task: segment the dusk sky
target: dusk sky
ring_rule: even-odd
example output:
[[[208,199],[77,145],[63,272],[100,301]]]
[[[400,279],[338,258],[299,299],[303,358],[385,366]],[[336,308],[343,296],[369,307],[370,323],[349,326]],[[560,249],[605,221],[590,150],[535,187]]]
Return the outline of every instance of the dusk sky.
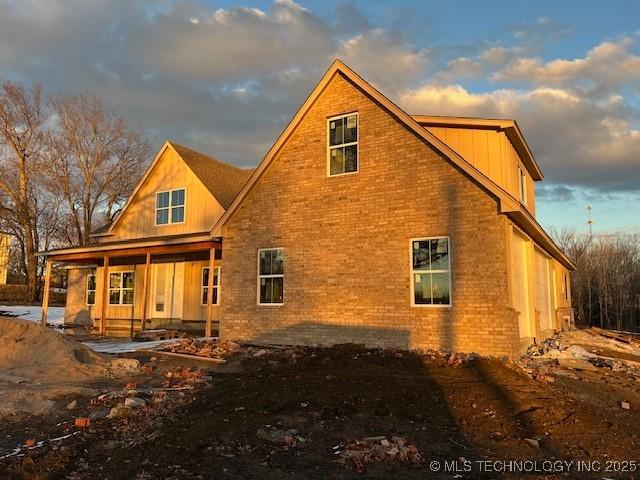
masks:
[[[334,58],[340,58],[410,114],[501,117],[517,119],[546,177],[537,187],[538,219],[545,226],[586,228],[586,205],[592,205],[596,232],[640,231],[640,2],[530,1],[394,1],[301,1],[197,2],[106,0],[82,1],[0,0],[0,78],[28,83],[41,82],[48,93],[96,93],[134,125],[145,129],[157,149],[166,137],[236,165],[250,167],[258,163]]]

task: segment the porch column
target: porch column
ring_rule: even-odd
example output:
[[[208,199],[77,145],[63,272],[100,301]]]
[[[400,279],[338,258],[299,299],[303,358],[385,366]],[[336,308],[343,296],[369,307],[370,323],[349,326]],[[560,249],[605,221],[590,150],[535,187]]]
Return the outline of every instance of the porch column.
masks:
[[[49,300],[50,280],[51,275],[52,261],[47,257],[44,278],[44,287],[42,301],[42,305],[41,322],[43,326],[46,326]]]
[[[215,246],[210,249],[209,269],[207,291],[208,292],[207,299],[206,325],[205,330],[205,336],[210,337],[212,332],[212,328],[213,302],[212,304],[213,296],[213,286],[214,270],[215,250]]]
[[[143,294],[142,296],[143,300],[141,320],[141,331],[145,331],[145,325],[147,316],[148,300],[148,294],[150,282],[150,268],[151,254],[147,252],[146,258],[144,278],[143,287]]]
[[[109,277],[108,273],[109,261],[109,257],[105,254],[103,261],[102,295],[101,312],[99,322],[99,331],[100,335],[105,335],[106,331],[106,312],[108,301],[108,285]]]

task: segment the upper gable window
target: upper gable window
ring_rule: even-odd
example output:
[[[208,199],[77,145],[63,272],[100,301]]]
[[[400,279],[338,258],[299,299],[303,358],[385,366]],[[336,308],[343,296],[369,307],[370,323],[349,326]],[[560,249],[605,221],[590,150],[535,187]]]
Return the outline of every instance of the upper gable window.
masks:
[[[358,171],[358,113],[351,113],[344,115],[333,117],[328,119],[328,172],[329,176],[340,175],[350,173],[354,173]]]
[[[185,188],[171,190],[158,192],[156,195],[156,225],[164,225],[176,223],[183,223],[185,216]]]

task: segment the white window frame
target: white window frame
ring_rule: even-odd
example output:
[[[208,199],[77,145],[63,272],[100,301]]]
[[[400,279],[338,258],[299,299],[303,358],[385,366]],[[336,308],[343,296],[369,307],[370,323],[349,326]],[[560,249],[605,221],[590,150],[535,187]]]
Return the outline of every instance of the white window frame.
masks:
[[[96,273],[88,273],[86,279],[85,298],[85,302],[86,306],[94,306],[96,305],[97,287],[97,278]],[[89,280],[90,276],[94,278],[94,283],[95,289],[89,289]],[[90,291],[94,293],[94,301],[93,303],[89,303],[89,295]]]
[[[284,292],[285,278],[286,264],[286,260],[285,249],[282,247],[271,247],[265,248],[258,249],[257,256],[257,281],[256,300],[258,306],[277,307],[284,305],[285,297]],[[283,280],[283,301],[280,303],[261,303],[260,298],[260,287],[261,279],[266,278],[279,278],[280,276]],[[261,252],[268,251],[272,251],[275,250],[280,250],[283,252],[284,260],[284,266],[282,274],[264,274],[264,275],[260,273],[260,256]]]
[[[439,236],[410,238],[409,243],[410,290],[410,303],[411,307],[424,308],[451,308],[453,303],[452,273],[451,270],[451,254],[452,256],[451,240],[449,236],[443,235]],[[415,303],[415,291],[414,283],[415,279],[414,275],[422,273],[449,273],[449,304],[419,304]],[[425,241],[434,240],[436,239],[447,239],[448,251],[448,262],[447,269],[429,270],[414,270],[413,265],[413,243],[417,241]]]
[[[527,204],[527,179],[526,172],[521,165],[518,165],[518,179],[519,197],[519,201],[526,206]]]
[[[359,112],[352,112],[330,117],[327,120],[326,128],[327,132],[326,134],[327,158],[327,177],[337,177],[359,173],[360,161],[359,157],[360,151],[359,145],[360,133],[360,127]],[[339,119],[348,117],[351,116],[356,116],[357,126],[357,140],[354,142],[345,143],[338,145],[330,146],[330,122]],[[330,155],[332,149],[340,148],[349,146],[356,145],[356,170],[351,172],[346,172],[334,174],[331,174],[330,163],[331,158]]]
[[[133,307],[135,304],[135,270],[126,270],[124,271],[108,272],[107,279],[107,305],[118,307],[116,306]],[[133,287],[129,288],[125,288],[123,285],[123,278],[125,273],[131,273],[133,277]],[[120,288],[110,288],[110,281],[111,275],[113,275],[116,274],[120,276]],[[123,303],[124,291],[131,291],[133,294],[133,303],[127,304]],[[119,303],[111,303],[111,291],[119,291]]]
[[[186,218],[187,191],[186,187],[177,187],[179,188],[168,189],[157,191],[155,195],[154,224],[158,227],[162,227],[172,225],[177,225],[185,223]],[[172,192],[182,190],[184,191],[184,204],[180,205],[172,206],[171,201]],[[162,193],[169,193],[169,203],[168,207],[157,207],[158,195]],[[183,209],[183,220],[179,222],[172,222],[172,210],[175,208],[180,208],[181,206]],[[159,210],[168,210],[168,223],[157,223],[158,218],[157,214]]]
[[[215,306],[220,305],[220,294],[221,272],[221,266],[214,266],[214,271],[217,271],[217,285],[213,285],[212,287],[217,293],[216,298],[216,302],[211,304]],[[209,270],[209,266],[203,266],[201,273],[201,282],[200,296],[201,306],[206,306],[209,304],[201,302],[203,301],[205,290],[208,290],[208,284],[204,286],[204,280],[205,270]],[[207,293],[207,300],[208,298],[208,291]]]

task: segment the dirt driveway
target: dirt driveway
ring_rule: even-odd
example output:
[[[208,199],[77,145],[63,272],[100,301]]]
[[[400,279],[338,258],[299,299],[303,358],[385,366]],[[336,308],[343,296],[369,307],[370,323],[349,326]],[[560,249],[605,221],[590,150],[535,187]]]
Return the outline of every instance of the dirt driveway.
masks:
[[[546,375],[544,380],[534,380],[520,366],[496,359],[476,358],[453,367],[445,356],[364,349],[346,345],[326,349],[274,350],[233,360],[237,367],[213,372],[207,387],[186,396],[184,403],[143,409],[134,417],[121,420],[103,419],[60,443],[29,451],[25,456],[0,460],[0,478],[146,479],[245,478],[275,479],[292,478],[522,478],[525,474],[495,472],[511,460],[529,460],[538,470],[525,478],[633,478],[639,475],[628,472],[604,472],[607,460],[639,461],[640,405],[640,382],[630,381],[627,374],[606,369]],[[399,437],[416,446],[424,460],[418,464],[399,461],[375,461],[360,468],[337,461],[353,441],[372,436]],[[602,470],[591,474],[578,470],[576,462]],[[611,464],[611,470],[630,469],[630,464]],[[629,411],[620,407],[622,401],[630,403]],[[543,471],[545,464],[556,470]]]

